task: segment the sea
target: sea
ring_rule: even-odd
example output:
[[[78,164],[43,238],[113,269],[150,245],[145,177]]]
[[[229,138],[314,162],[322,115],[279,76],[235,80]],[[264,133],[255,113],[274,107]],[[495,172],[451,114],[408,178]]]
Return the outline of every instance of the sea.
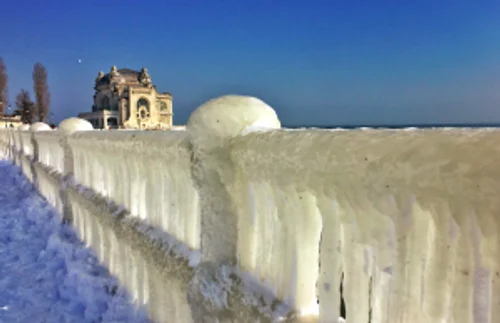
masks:
[[[335,125],[282,125],[283,128],[297,129],[302,128],[311,128],[334,129],[340,128],[347,129],[372,128],[375,129],[394,129],[417,128],[482,128],[500,128],[500,123],[434,123],[428,123],[424,124],[401,124],[371,125],[367,124],[359,125],[347,125],[343,124]]]

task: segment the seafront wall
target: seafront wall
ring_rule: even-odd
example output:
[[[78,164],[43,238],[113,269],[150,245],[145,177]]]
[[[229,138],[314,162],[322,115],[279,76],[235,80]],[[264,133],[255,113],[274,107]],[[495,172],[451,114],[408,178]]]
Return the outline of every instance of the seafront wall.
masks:
[[[161,132],[115,131],[93,131],[81,120],[65,120],[56,131],[42,130],[34,125],[30,130],[0,131],[0,153],[15,161],[39,190],[61,213],[63,220],[73,225],[82,239],[93,248],[102,262],[129,290],[137,302],[147,307],[152,319],[162,322],[232,322],[279,321],[338,322],[341,300],[345,303],[348,323],[383,322],[500,322],[500,185],[500,131],[496,129],[359,130],[281,129],[278,117],[269,106],[255,98],[228,96],[208,102],[193,112],[185,130]]]

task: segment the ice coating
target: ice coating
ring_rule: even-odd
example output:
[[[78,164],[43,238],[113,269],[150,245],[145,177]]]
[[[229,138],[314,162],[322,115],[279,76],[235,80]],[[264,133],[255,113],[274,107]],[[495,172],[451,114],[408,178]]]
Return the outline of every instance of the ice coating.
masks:
[[[38,161],[47,166],[57,171],[62,174],[64,169],[64,153],[63,148],[61,145],[61,140],[63,137],[63,133],[60,131],[41,131],[33,134],[34,140],[38,146]]]
[[[196,109],[191,115],[186,126],[186,130],[191,134],[193,140],[200,149],[210,149],[218,145],[222,139],[223,140],[239,135],[248,130],[249,127],[270,128],[280,128],[281,124],[275,112],[271,107],[261,100],[255,97],[235,95],[226,95],[208,101]]]
[[[34,150],[33,151],[32,133],[27,131],[19,131],[19,136],[20,140],[19,141],[20,147],[25,155],[29,156],[33,156]]]
[[[201,239],[203,260],[219,263],[235,264],[237,255],[236,249],[237,241],[237,217],[224,182],[227,177],[233,176],[232,171],[233,166],[228,158],[230,149],[228,145],[228,140],[244,133],[251,127],[257,124],[261,126],[265,125],[269,128],[280,128],[280,122],[274,110],[264,102],[257,98],[247,96],[227,95],[209,101],[203,104],[192,113],[186,125],[186,130],[190,137],[192,144],[193,155],[192,162],[192,175],[200,196],[201,224]]]
[[[27,177],[38,180],[40,191],[55,205],[62,203],[56,194],[58,181],[42,176],[41,164],[54,171],[58,166],[49,156],[58,136],[64,136],[73,156],[75,180],[130,211],[130,217],[157,228],[194,249],[202,249],[202,263],[234,258],[237,273],[272,292],[274,296],[304,315],[318,316],[320,322],[336,322],[341,296],[347,305],[347,322],[430,322],[500,322],[500,270],[499,225],[500,131],[496,129],[369,129],[334,131],[315,129],[290,130],[265,128],[266,132],[250,131],[268,124],[278,128],[278,123],[267,106],[250,112],[253,100],[242,99],[241,109],[232,110],[216,100],[212,108],[202,109],[190,119],[185,132],[87,131],[66,135],[57,131],[32,133],[39,148],[40,163],[34,169],[23,145],[25,141],[20,131],[0,131],[0,144],[11,146],[7,151],[21,165]],[[140,302],[148,303],[155,318],[167,317],[175,307],[182,308],[175,320],[191,320],[181,285],[168,292],[158,284],[144,284],[145,277],[163,277],[127,240],[99,225],[79,199],[88,193],[73,191],[75,224],[84,240],[89,242]],[[170,307],[163,307],[155,294],[167,299]],[[218,120],[225,126],[220,129],[212,124]],[[21,157],[15,157],[15,149],[22,150]],[[216,106],[222,106],[224,113],[219,113]]]
[[[32,123],[30,130],[30,131],[34,132],[43,131],[50,131],[52,130],[50,126],[48,124],[41,122],[37,122],[33,124]]]
[[[78,131],[86,131],[93,130],[93,126],[92,125],[89,121],[79,118],[72,117],[74,118],[69,118],[62,121],[59,125],[58,130],[68,134],[71,133]]]
[[[30,129],[30,125],[28,124],[23,124],[19,126],[18,127],[17,129],[21,131],[28,131]]]
[[[68,137],[68,144],[71,148],[74,160],[74,176],[76,181],[109,198],[119,205],[123,205],[131,214],[144,220],[148,223],[168,232],[194,249],[199,249],[200,245],[198,195],[190,176],[190,155],[186,133],[177,131],[167,132],[143,132],[139,131],[115,132],[88,131],[74,134]]]
[[[294,293],[278,288],[296,281],[296,273],[290,269],[306,262],[309,273],[304,273],[299,284],[303,289],[313,288],[319,268],[309,261],[310,254],[295,260],[301,249],[317,246],[317,232],[297,224],[300,218],[314,226],[319,226],[314,211],[306,212],[298,205],[308,205],[309,210],[319,209],[323,220],[323,236],[332,234],[330,245],[322,244],[321,259],[334,251],[339,238],[348,321],[364,322],[371,307],[372,321],[417,322],[421,321],[444,322],[451,316],[471,318],[467,322],[496,322],[500,309],[492,304],[498,299],[498,289],[493,289],[499,271],[498,224],[499,201],[497,197],[500,153],[497,143],[500,138],[500,131],[489,129],[474,130],[468,129],[414,131],[372,130],[335,132],[318,130],[291,131],[275,131],[263,134],[255,133],[233,139],[231,155],[238,174],[230,191],[239,206],[240,233],[238,246],[241,266],[268,280],[276,282],[278,296],[293,299]],[[321,263],[322,280],[338,282],[338,260],[333,256]],[[328,287],[320,285],[320,316],[338,303],[336,295],[327,293]],[[261,264],[273,262],[281,265],[286,258],[290,259],[286,270],[276,268],[263,276]],[[296,224],[295,233],[288,237],[278,234],[286,227]],[[284,213],[282,222],[274,220],[288,208],[281,203],[298,206]],[[267,235],[252,224],[266,222]],[[306,307],[309,299],[295,306]],[[372,290],[369,304],[368,289]],[[467,291],[467,297],[458,291]],[[332,222],[336,227],[325,226]]]

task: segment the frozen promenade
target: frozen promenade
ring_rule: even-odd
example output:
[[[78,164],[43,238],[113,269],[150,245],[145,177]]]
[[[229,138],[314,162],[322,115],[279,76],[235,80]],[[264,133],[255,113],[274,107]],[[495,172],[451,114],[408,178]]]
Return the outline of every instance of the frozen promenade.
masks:
[[[103,267],[98,264],[94,255],[77,238],[72,229],[61,225],[57,214],[33,188],[21,174],[18,168],[5,161],[0,161],[0,323],[20,323],[105,322],[148,322],[145,311],[137,309],[131,302],[127,294],[121,289],[116,287],[117,282]]]

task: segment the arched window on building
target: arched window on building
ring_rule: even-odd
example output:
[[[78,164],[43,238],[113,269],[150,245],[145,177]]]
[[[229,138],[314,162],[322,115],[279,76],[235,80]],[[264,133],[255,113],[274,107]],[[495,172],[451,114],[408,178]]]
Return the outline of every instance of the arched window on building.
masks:
[[[140,98],[137,102],[137,111],[138,111],[142,108],[140,107],[145,107],[145,108],[148,114],[150,111],[149,102],[148,100],[144,98]]]
[[[166,102],[162,101],[159,102],[160,108],[160,112],[163,113],[168,113],[168,106]]]

